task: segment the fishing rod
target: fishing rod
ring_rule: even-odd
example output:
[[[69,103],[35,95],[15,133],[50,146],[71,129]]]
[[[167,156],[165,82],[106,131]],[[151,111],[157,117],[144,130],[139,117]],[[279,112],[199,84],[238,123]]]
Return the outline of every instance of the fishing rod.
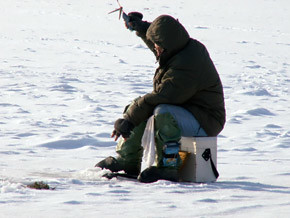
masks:
[[[119,19],[120,21],[122,15],[123,21],[124,19],[126,25],[128,29],[132,31],[134,30],[131,24],[129,23],[132,21],[130,16],[125,13],[123,9],[123,8],[119,2],[119,0],[117,0],[117,2],[119,6],[120,7],[108,13],[109,14],[119,11]],[[134,16],[136,16],[142,20],[143,16],[144,15],[138,12],[134,12]]]

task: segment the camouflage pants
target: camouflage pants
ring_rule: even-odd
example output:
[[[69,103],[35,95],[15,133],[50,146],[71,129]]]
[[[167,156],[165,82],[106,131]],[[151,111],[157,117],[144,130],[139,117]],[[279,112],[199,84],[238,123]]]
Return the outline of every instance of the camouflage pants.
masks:
[[[146,127],[146,122],[142,122],[140,125],[134,128],[130,136],[126,141],[120,140],[117,145],[116,152],[119,154],[118,161],[122,161],[126,166],[126,164],[133,165],[137,165],[141,163],[143,154],[143,147],[141,146],[141,142],[145,127]],[[157,163],[161,163],[162,157],[162,153],[164,142],[171,141],[179,141],[181,136],[180,131],[176,122],[170,113],[165,113],[163,114],[159,114],[154,117],[155,142],[156,146]]]
[[[163,147],[164,143],[172,141],[178,142],[182,136],[208,136],[193,115],[189,112],[183,108],[177,106],[171,105],[163,104],[156,107],[154,111],[154,124],[155,138],[157,161],[158,166],[162,166],[162,155]],[[117,145],[116,151],[119,155],[118,160],[126,164],[133,165],[137,165],[141,163],[143,154],[143,149],[141,145],[141,142],[145,127],[146,127],[146,122],[142,122],[140,125],[134,128],[130,136],[126,141],[120,140]]]

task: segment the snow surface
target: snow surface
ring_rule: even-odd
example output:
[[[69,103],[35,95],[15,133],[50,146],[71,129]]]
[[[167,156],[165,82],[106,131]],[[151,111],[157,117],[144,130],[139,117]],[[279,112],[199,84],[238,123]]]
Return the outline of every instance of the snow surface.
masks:
[[[94,0],[0,0],[0,7],[0,156],[0,217],[176,217],[290,217],[290,101],[289,97],[290,43],[290,2],[286,0],[206,0],[173,0],[145,1],[119,0],[126,12],[143,11],[144,19],[151,21],[161,14],[169,14],[179,19],[191,35],[206,45],[219,72],[224,86],[227,112],[227,124],[218,139],[218,167],[221,176],[216,183],[203,184],[177,183],[161,181],[151,184],[142,184],[132,181],[100,178],[104,171],[94,168],[95,163],[114,153],[115,143],[110,137],[114,121],[121,116],[124,107],[131,100],[152,90],[152,79],[156,66],[154,56],[136,35],[125,29],[117,14],[106,14],[118,6],[115,0],[98,1]],[[34,181],[45,181],[56,190],[28,190],[25,185]]]

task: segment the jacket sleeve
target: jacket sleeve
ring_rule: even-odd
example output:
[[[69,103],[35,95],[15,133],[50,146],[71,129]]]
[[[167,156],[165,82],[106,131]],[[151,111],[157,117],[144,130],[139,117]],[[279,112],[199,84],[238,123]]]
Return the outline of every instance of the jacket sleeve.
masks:
[[[160,83],[156,85],[156,95],[150,96],[150,102],[157,102],[162,99],[162,103],[180,105],[184,103],[190,99],[199,89],[200,85],[200,79],[198,74],[195,74],[191,71],[185,70],[169,69],[162,78]]]
[[[153,113],[155,107],[160,104],[166,104],[181,105],[193,96],[198,90],[198,84],[196,78],[190,72],[181,70],[177,70],[169,69],[164,75],[154,91],[143,96],[134,102],[131,106],[129,110],[124,114],[125,118],[132,122],[135,126],[148,119]]]
[[[136,35],[140,37],[151,51],[153,52],[156,57],[157,55],[157,54],[154,48],[154,43],[146,38],[146,34],[148,27],[152,24],[149,22],[143,22],[147,24],[145,25],[148,25],[147,28],[143,28],[147,30],[145,31],[140,31],[136,32]]]

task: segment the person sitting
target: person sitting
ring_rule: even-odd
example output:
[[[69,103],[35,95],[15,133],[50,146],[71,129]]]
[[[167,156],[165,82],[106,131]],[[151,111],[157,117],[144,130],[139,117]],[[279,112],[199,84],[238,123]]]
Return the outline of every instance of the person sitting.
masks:
[[[223,87],[218,73],[205,46],[195,39],[191,38],[182,24],[176,19],[168,15],[162,15],[158,17],[151,23],[142,20],[142,16],[137,12],[132,12],[128,14],[130,21],[126,26],[132,30],[136,31],[136,35],[140,37],[155,55],[159,65],[155,72],[153,80],[153,91],[133,100],[131,104],[126,107],[123,114],[123,118],[118,119],[115,123],[112,135],[117,140],[121,135],[123,139],[118,142],[116,150],[118,156],[115,158],[110,156],[96,164],[96,167],[108,169],[113,172],[124,171],[128,174],[138,176],[139,182],[152,182],[162,179],[173,181],[179,181],[178,170],[180,163],[173,166],[167,166],[164,162],[164,145],[169,142],[178,142],[182,136],[192,137],[197,136],[203,137],[210,136],[217,136],[222,130],[224,126],[226,113],[225,110]],[[154,127],[156,147],[157,162],[157,166],[151,166],[140,173],[143,152],[143,148],[141,142],[147,120],[154,114]]]

